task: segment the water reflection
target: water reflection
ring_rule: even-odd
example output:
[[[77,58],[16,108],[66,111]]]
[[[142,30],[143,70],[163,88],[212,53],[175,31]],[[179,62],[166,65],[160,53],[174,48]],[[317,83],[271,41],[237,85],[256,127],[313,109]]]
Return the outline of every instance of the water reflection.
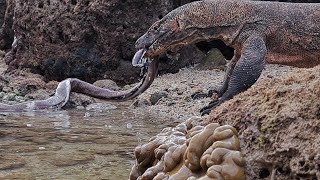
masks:
[[[70,111],[39,111],[19,113],[7,112],[0,116],[0,179],[127,179],[131,167],[133,162],[133,149],[139,144],[145,142],[153,135],[157,133],[168,124],[149,114],[141,114],[133,113],[125,107],[119,107],[116,109],[93,111],[86,110],[78,111],[74,110]]]

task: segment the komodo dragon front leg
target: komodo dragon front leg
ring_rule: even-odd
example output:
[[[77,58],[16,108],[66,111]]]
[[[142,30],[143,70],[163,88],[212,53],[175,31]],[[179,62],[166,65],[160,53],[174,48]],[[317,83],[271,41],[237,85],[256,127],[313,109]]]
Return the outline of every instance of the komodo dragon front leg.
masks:
[[[244,91],[254,84],[259,77],[265,64],[265,63],[289,65],[299,67],[313,67],[320,64],[320,35],[319,12],[320,4],[297,3],[281,3],[254,1],[214,0],[204,0],[202,1],[195,1],[181,6],[167,14],[161,19],[153,24],[144,35],[139,38],[136,43],[136,49],[146,49],[145,56],[150,58],[162,55],[169,50],[174,50],[179,47],[197,43],[203,41],[221,40],[228,46],[233,47],[236,51],[236,55],[228,71],[222,88],[218,90],[219,99],[210,103],[210,104],[201,110],[201,114],[208,114],[210,110],[239,93]]]
[[[230,99],[235,95],[246,90],[257,81],[264,67],[267,50],[264,40],[266,28],[260,19],[252,19],[244,20],[240,18],[237,13],[231,13],[232,17],[225,18],[223,12],[229,12],[228,6],[224,6],[224,3],[219,3],[216,1],[196,1],[180,7],[172,11],[160,20],[156,22],[149,28],[147,32],[138,39],[135,46],[139,50],[145,50],[145,56],[151,58],[159,56],[163,54],[168,50],[173,49],[203,41],[211,41],[217,39],[224,41],[228,45],[235,48],[236,53],[227,72],[224,83],[218,94],[220,95],[219,99],[212,102],[201,110],[201,115],[208,114],[214,108],[225,101]],[[234,3],[230,1],[229,3]]]
[[[201,115],[207,114],[215,107],[219,105],[225,101],[230,99],[234,96],[246,90],[252,86],[257,80],[261,74],[263,69],[265,65],[265,59],[267,51],[263,36],[255,33],[245,40],[242,46],[240,58],[234,57],[235,59],[229,63],[235,63],[235,65],[231,64],[227,70],[225,80],[223,84],[220,92],[223,92],[220,98],[209,103],[209,105],[201,109]]]
[[[209,89],[208,93],[205,93],[197,92],[191,95],[191,96],[193,99],[197,99],[207,97],[212,97],[214,93],[217,94],[218,98],[220,97],[226,92],[230,78],[232,74],[234,68],[241,55],[237,52],[235,52],[234,56],[230,61],[227,66],[227,71],[226,69],[225,75],[223,80],[223,84],[217,87],[211,88]]]

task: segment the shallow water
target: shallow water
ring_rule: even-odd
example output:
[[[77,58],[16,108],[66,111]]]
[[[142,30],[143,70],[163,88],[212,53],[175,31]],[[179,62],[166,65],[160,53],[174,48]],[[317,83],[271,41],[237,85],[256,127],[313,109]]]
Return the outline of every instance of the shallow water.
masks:
[[[136,146],[145,142],[151,137],[161,131],[164,127],[173,125],[164,123],[151,115],[145,114],[137,114],[129,111],[127,107],[118,107],[118,109],[99,112],[83,110],[55,111],[45,111],[18,113],[1,113],[0,118],[0,179],[105,179],[116,180],[127,179],[132,165],[134,161],[133,151]]]

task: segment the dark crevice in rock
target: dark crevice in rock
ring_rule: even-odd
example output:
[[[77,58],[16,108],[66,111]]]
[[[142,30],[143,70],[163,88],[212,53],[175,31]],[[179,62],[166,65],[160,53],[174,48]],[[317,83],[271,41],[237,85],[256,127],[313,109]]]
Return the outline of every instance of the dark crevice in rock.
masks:
[[[262,168],[264,169],[261,169],[259,174],[259,178],[266,178],[270,176],[270,171],[266,168]]]

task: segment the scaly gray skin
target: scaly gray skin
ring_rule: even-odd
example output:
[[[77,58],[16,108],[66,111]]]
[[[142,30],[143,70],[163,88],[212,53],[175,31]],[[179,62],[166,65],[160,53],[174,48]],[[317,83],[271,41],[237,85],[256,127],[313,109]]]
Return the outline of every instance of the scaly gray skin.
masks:
[[[148,64],[147,71],[144,75],[143,79],[139,84],[132,88],[128,90],[124,91],[114,91],[107,89],[101,88],[75,78],[70,78],[60,82],[56,90],[55,95],[45,100],[40,100],[32,101],[11,105],[4,104],[0,103],[0,111],[24,111],[46,109],[52,107],[56,107],[60,108],[64,106],[67,102],[69,98],[71,92],[77,92],[85,94],[94,97],[102,99],[117,101],[123,101],[134,98],[144,92],[152,83],[157,74],[158,62],[157,59]],[[134,57],[132,62],[138,62],[143,58],[143,54],[141,54],[141,51],[138,51]]]
[[[260,75],[266,63],[290,65],[298,67],[311,67],[320,64],[320,4],[307,4],[299,3],[295,4],[287,3],[251,1],[240,0],[236,1],[232,0],[204,0],[190,3],[180,7],[172,11],[160,20],[154,23],[144,35],[137,40],[136,45],[136,49],[147,49],[145,57],[156,57],[164,53],[168,50],[174,50],[180,47],[202,41],[210,41],[219,39],[235,49],[235,54],[229,65],[223,85],[217,91],[220,96],[218,100],[212,102],[201,110],[201,114],[208,114],[211,110],[225,101],[230,99],[235,95],[246,90],[256,82]]]

